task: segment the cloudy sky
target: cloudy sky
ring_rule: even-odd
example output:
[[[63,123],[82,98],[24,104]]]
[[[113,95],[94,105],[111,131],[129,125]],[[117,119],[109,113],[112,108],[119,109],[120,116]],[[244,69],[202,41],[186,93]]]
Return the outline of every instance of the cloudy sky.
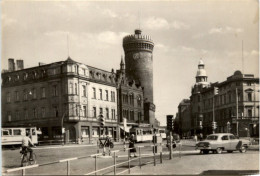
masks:
[[[209,82],[223,81],[237,70],[242,70],[242,42],[243,40],[244,72],[258,75],[259,39],[258,33],[259,21],[258,0],[239,0],[211,1],[207,0],[191,1],[138,1],[134,2],[128,1],[119,2],[115,1],[98,2],[82,1],[75,2],[63,1],[26,1],[2,1],[2,13],[1,17],[2,33],[2,57],[1,68],[6,70],[8,58],[23,59],[26,68],[36,66],[40,62],[49,63],[64,60],[68,57],[67,37],[69,33],[69,54],[73,60],[109,71],[113,68],[118,70],[121,56],[125,54],[122,47],[122,38],[128,34],[132,34],[139,25],[145,35],[150,35],[155,43],[154,53],[154,102],[156,106],[156,117],[165,125],[166,114],[176,114],[178,105],[181,100],[190,96],[191,86],[194,85],[198,62],[202,58],[206,68]]]

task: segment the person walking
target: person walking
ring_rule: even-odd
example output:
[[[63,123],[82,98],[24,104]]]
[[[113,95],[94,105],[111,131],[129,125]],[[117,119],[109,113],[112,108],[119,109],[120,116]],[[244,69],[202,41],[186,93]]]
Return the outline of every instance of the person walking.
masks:
[[[134,139],[134,135],[133,133],[129,139],[129,148],[131,148],[130,151],[130,157],[132,157],[132,153],[134,153],[134,157],[137,157],[136,152],[135,143]]]

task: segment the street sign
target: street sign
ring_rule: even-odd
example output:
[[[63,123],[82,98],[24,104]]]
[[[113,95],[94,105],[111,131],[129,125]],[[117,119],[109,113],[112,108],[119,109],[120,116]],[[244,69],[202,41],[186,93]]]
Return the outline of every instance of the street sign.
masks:
[[[237,123],[237,119],[236,118],[232,118],[232,123]]]

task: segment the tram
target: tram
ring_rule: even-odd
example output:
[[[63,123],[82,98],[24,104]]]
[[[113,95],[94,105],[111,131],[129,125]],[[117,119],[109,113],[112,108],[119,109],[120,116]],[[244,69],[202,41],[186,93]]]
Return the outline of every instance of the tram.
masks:
[[[22,144],[22,140],[23,136],[22,134],[26,134],[26,132],[28,132],[32,141],[34,144],[38,144],[38,139],[37,134],[39,134],[41,133],[37,131],[36,127],[6,127],[1,129],[1,138],[2,146],[13,145],[20,145]]]

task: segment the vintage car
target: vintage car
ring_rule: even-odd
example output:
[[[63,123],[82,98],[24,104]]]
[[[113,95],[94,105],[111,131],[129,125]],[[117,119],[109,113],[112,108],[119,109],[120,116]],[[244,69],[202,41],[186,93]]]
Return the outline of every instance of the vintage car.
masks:
[[[242,153],[246,152],[248,145],[247,143],[243,143],[242,140],[240,140],[234,135],[230,133],[216,133],[208,136],[207,137],[204,141],[201,141],[196,144],[196,148],[198,151],[199,149],[201,153],[206,154],[208,154],[210,150],[211,151],[214,153],[218,153],[219,154],[223,152],[224,150],[230,153],[231,153],[236,150],[238,150]]]

